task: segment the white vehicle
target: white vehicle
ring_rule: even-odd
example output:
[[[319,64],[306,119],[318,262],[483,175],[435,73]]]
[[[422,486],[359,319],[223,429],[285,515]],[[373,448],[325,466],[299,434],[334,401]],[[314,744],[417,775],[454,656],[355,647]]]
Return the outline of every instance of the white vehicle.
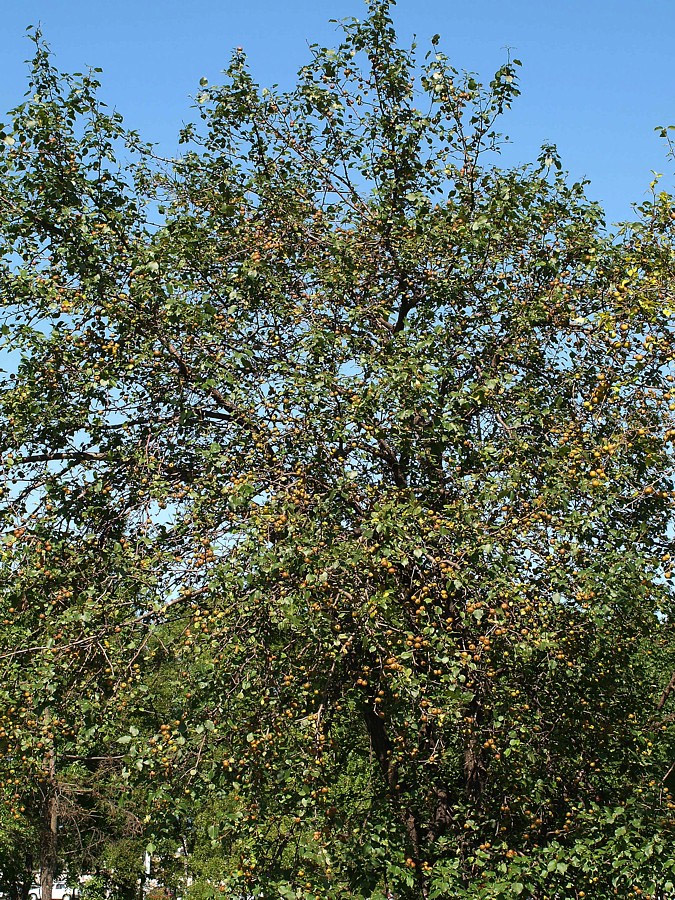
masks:
[[[68,886],[65,881],[59,880],[55,880],[52,891],[52,900],[75,900],[77,894]],[[34,883],[31,887],[29,895],[29,900],[42,900],[42,891],[39,883]]]

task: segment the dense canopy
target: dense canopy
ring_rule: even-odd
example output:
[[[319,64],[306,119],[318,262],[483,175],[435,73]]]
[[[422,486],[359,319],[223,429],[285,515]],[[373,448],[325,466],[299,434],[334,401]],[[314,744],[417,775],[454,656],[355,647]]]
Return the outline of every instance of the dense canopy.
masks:
[[[500,168],[498,121],[518,94],[518,60],[507,60],[487,85],[452,68],[435,36],[420,58],[397,42],[387,1],[373,0],[364,22],[347,22],[337,49],[315,47],[290,92],[256,85],[241,49],[233,54],[222,85],[200,85],[197,121],[182,132],[182,155],[166,160],[98,99],[96,72],[63,76],[37,33],[29,91],[0,132],[0,298],[2,302],[0,640],[0,887],[18,899],[38,868],[46,891],[54,874],[99,873],[84,889],[136,897],[147,850],[160,881],[188,897],[379,898],[674,898],[675,664],[671,578],[675,390],[674,199],[655,184],[632,221],[613,234],[549,145],[531,166]]]

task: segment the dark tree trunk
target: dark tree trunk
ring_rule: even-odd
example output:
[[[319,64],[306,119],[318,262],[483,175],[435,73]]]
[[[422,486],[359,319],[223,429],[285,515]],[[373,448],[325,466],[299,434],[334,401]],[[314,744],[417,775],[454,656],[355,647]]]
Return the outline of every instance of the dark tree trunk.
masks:
[[[420,864],[420,832],[418,820],[413,809],[408,805],[401,802],[399,795],[403,787],[398,780],[396,767],[392,762],[392,746],[387,734],[384,724],[376,711],[368,705],[364,710],[364,716],[373,752],[378,761],[381,770],[386,782],[392,805],[404,827],[410,849],[411,858],[415,865],[415,872],[421,894],[425,899],[428,894],[426,883]]]
[[[54,879],[56,875],[57,855],[58,805],[55,777],[55,750],[51,749],[49,756],[49,778],[47,790],[43,806],[43,812],[40,871],[41,900],[52,900]]]

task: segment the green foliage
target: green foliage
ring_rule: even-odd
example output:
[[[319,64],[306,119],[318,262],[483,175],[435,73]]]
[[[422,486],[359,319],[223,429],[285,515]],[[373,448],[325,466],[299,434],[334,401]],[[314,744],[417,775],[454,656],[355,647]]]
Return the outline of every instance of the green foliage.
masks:
[[[487,85],[452,68],[435,39],[423,61],[397,43],[387,2],[372,1],[366,21],[345,23],[343,42],[334,50],[316,47],[289,93],[257,87],[241,50],[233,53],[223,86],[201,85],[198,121],[183,130],[181,157],[163,161],[97,99],[95,77],[57,74],[38,35],[28,100],[11,113],[0,155],[3,333],[10,373],[0,388],[3,523],[0,658],[0,783],[12,828],[44,831],[46,801],[57,798],[60,863],[73,873],[99,869],[104,887],[132,892],[148,846],[165,885],[199,898],[249,895],[292,898],[458,898],[672,896],[674,611],[671,591],[675,353],[673,346],[673,200],[657,190],[618,234],[607,233],[600,209],[565,174],[552,146],[531,167],[497,168],[498,119],[518,96],[518,61],[506,62]]]

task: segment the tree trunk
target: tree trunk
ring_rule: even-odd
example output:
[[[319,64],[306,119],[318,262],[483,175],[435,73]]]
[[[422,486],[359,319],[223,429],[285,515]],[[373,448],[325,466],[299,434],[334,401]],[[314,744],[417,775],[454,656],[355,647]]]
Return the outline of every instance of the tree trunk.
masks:
[[[55,778],[56,761],[54,748],[51,748],[48,759],[49,773],[48,785],[43,807],[43,825],[41,847],[41,861],[40,874],[41,900],[52,900],[54,879],[56,875],[57,853],[58,805]]]
[[[33,883],[34,873],[34,860],[32,854],[27,852],[24,863],[24,873],[22,879],[18,882],[17,889],[17,900],[28,900]]]
[[[33,880],[32,867],[32,863],[30,867],[27,871],[29,871],[21,885],[20,892],[20,900],[28,900]]]
[[[396,766],[392,764],[391,754],[393,749],[382,720],[372,706],[368,705],[364,709],[364,717],[373,752],[378,761],[388,789],[392,806],[404,827],[408,842],[417,882],[423,899],[429,896],[425,877],[420,866],[420,832],[417,818],[412,808],[407,805],[401,803],[398,792],[403,786],[398,780]]]

